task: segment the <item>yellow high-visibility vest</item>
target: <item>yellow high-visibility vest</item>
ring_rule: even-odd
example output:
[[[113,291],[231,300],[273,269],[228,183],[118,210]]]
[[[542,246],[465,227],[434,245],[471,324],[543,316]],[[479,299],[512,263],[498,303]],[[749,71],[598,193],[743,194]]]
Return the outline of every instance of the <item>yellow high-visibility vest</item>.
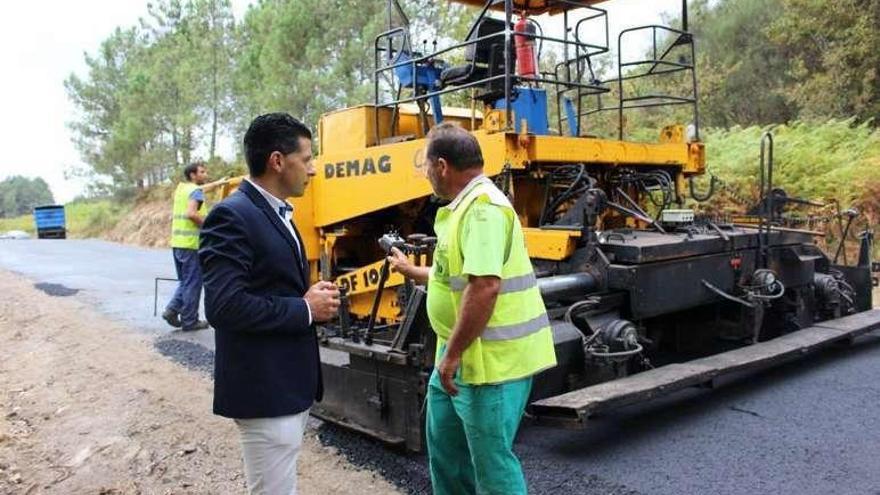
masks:
[[[463,353],[461,360],[461,380],[469,384],[492,384],[524,378],[557,365],[550,324],[526,247],[520,223],[512,206],[504,194],[487,178],[477,179],[461,200],[451,210],[449,206],[438,209],[437,222],[446,226],[438,232],[438,243],[435,250],[444,250],[448,261],[448,274],[438,274],[436,260],[429,277],[428,298],[437,297],[451,302],[456,318],[459,313],[464,289],[468,282],[467,275],[462,273],[463,261],[460,239],[461,222],[470,206],[475,202],[487,202],[501,207],[512,219],[512,226],[509,254],[502,267],[500,291],[486,329]],[[434,324],[443,317],[431,311],[438,306],[428,301],[428,316],[437,335],[438,363],[441,349],[450,336],[450,330],[444,324]]]
[[[197,224],[188,218],[187,213],[190,194],[200,186],[189,182],[180,182],[177,187],[174,194],[172,228],[170,243],[172,248],[198,249],[199,245],[199,228]],[[203,201],[198,211],[200,215],[204,217],[207,210],[205,202]]]

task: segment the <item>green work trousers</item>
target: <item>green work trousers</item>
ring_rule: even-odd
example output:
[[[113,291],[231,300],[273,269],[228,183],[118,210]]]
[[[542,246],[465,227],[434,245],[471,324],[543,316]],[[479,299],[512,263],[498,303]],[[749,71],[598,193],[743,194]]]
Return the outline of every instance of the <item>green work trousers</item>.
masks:
[[[429,381],[427,396],[427,424],[426,431],[431,479],[434,495],[519,495],[528,493],[520,463],[512,449],[515,437],[532,385],[532,377],[491,385],[469,385],[461,383],[457,375],[455,381],[459,391],[456,396],[451,396],[442,388],[436,368]]]

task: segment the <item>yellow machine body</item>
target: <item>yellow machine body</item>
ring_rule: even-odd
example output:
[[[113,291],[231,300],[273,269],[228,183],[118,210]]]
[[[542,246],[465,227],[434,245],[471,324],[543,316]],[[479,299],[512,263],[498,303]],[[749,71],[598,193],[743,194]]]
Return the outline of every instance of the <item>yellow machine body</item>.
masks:
[[[314,282],[320,278],[331,279],[349,291],[352,316],[368,317],[375,294],[382,257],[374,242],[385,226],[370,224],[370,215],[392,209],[414,208],[433,193],[423,170],[425,141],[416,107],[402,105],[396,118],[391,109],[362,105],[326,113],[319,122],[317,141],[319,150],[314,163],[316,174],[302,198],[288,198],[294,206],[294,219],[303,238]],[[487,176],[496,176],[506,168],[525,171],[535,180],[515,179],[509,191],[522,223],[529,253],[534,258],[558,261],[566,259],[575,250],[575,241],[582,234],[577,230],[547,230],[537,228],[539,181],[546,166],[582,163],[611,167],[673,167],[684,177],[703,173],[705,169],[704,145],[700,142],[686,142],[680,125],[664,129],[656,143],[640,143],[585,137],[574,137],[505,132],[504,112],[488,110],[486,117],[471,109],[446,107],[444,117],[472,131],[480,144],[485,161],[484,169]],[[401,314],[393,291],[404,282],[399,274],[391,273],[376,316],[384,320],[394,320]],[[372,254],[370,263],[344,268],[341,275],[338,261],[353,251]],[[222,195],[228,195],[237,187],[239,179],[228,184]],[[388,228],[404,219],[388,218]]]

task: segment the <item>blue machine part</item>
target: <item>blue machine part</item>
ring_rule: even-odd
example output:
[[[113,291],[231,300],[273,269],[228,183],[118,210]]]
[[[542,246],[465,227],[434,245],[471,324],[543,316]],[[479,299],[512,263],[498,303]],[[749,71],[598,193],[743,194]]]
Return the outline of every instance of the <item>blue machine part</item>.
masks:
[[[414,71],[412,64],[398,66],[394,68],[395,73],[402,87],[406,87],[413,88],[413,79],[415,79],[415,88],[421,92],[431,92],[439,89],[439,81],[442,68],[430,63],[416,63]],[[442,123],[443,117],[440,99],[438,95],[430,96],[431,106],[435,123]],[[400,54],[396,63],[405,62],[411,60],[409,54],[404,52]],[[415,72],[415,78],[413,76],[413,72]]]
[[[567,95],[564,99],[564,109],[566,116],[566,118],[569,128],[570,135],[573,137],[579,136],[579,121],[576,114],[573,102]]]
[[[516,132],[520,132],[521,122],[524,118],[526,120],[529,133],[537,135],[547,135],[549,130],[546,89],[538,88],[534,88],[518,86],[514,88],[511,105]],[[506,109],[506,101],[502,98],[497,100],[494,106],[497,109]]]

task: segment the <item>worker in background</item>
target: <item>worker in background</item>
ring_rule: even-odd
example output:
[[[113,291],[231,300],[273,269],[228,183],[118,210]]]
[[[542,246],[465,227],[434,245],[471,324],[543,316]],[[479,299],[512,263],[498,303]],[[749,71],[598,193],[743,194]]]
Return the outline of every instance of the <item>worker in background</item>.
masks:
[[[197,162],[186,166],[183,172],[185,180],[178,184],[173,199],[171,244],[175,267],[179,283],[175,292],[162,314],[162,318],[171,326],[186,331],[202,330],[208,328],[208,323],[197,318],[202,287],[202,278],[197,255],[199,244],[199,231],[206,214],[205,193],[225,183],[225,179],[207,184],[208,175],[205,163]]]
[[[311,131],[287,113],[273,113],[256,117],[244,135],[244,151],[250,176],[241,182],[238,190],[213,208],[203,225],[199,255],[204,273],[206,314],[215,330],[214,414],[234,419],[239,431],[248,490],[253,495],[291,495],[296,493],[296,463],[311,405],[322,397],[323,390],[317,336],[314,324],[328,321],[335,316],[339,306],[339,292],[333,282],[321,281],[309,287],[309,266],[303,241],[292,221],[292,207],[285,198],[302,196],[310,179],[315,173],[312,157]]]
[[[550,325],[525,244],[520,222],[508,198],[483,174],[483,160],[478,141],[470,133],[450,122],[433,127],[427,137],[424,169],[436,195],[451,202],[437,211],[434,226],[437,242],[431,267],[417,267],[396,248],[388,260],[399,273],[427,286],[427,312],[437,338],[436,365],[428,383],[426,436],[432,485],[435,494],[526,494],[526,486],[521,466],[512,449],[514,439],[531,390],[533,375],[556,364]]]

